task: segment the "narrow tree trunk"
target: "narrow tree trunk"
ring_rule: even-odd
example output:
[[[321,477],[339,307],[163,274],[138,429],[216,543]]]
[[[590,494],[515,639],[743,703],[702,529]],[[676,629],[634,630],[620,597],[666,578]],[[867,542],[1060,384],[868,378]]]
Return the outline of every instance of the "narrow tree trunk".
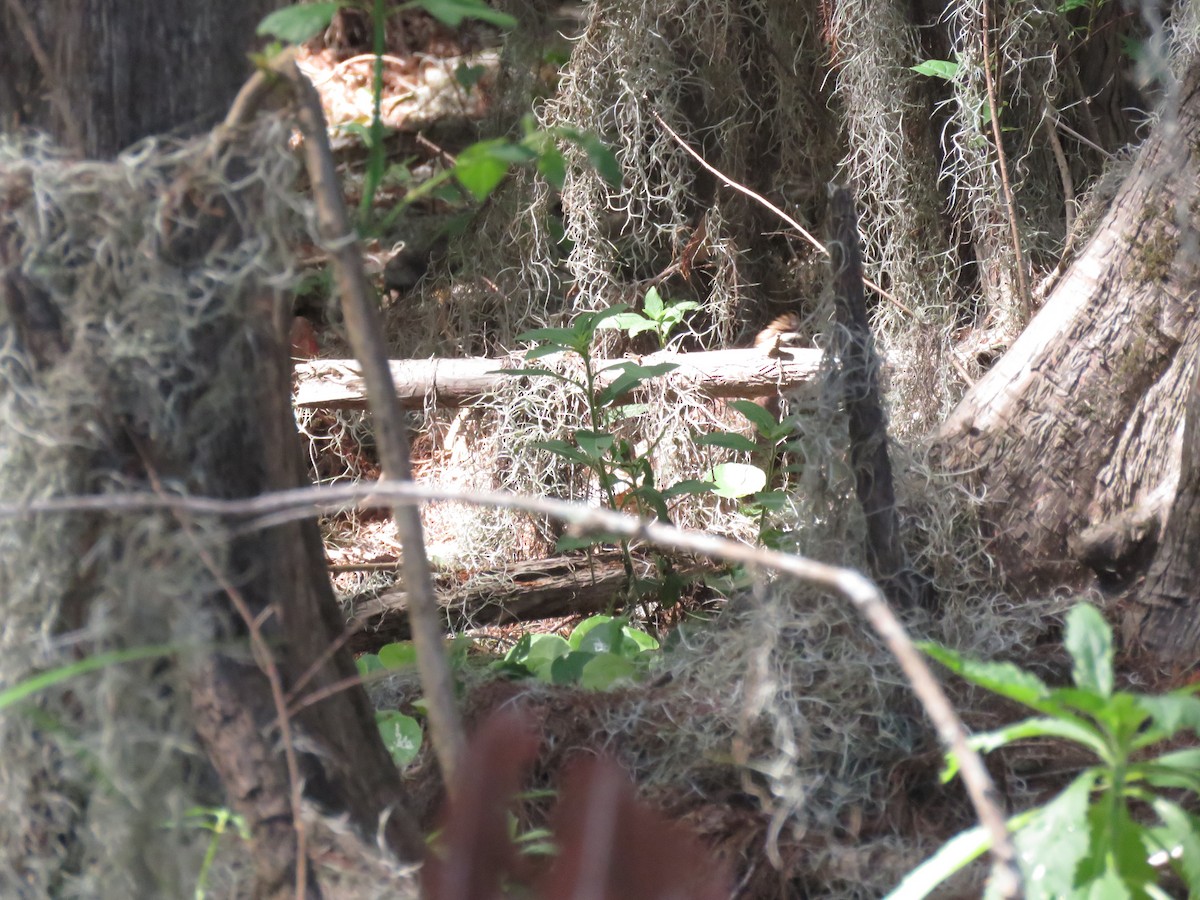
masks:
[[[855,476],[857,495],[866,519],[866,556],[871,573],[880,583],[889,600],[903,609],[928,600],[927,587],[911,566],[902,545],[888,445],[887,422],[879,392],[879,363],[867,317],[857,212],[849,189],[835,189],[831,201],[832,239],[829,253],[834,287],[837,349],[840,385],[848,422],[850,463]]]

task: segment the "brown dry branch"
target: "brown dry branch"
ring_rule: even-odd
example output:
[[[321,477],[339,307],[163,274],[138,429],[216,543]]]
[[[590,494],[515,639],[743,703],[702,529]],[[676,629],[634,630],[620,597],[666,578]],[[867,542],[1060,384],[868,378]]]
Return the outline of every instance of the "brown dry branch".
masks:
[[[587,556],[561,557],[525,561],[508,565],[502,573],[474,575],[467,587],[458,590],[458,578],[453,573],[437,579],[436,586],[442,589],[440,607],[451,630],[582,614],[604,612],[628,580],[620,554],[600,551]],[[353,652],[374,652],[390,641],[408,640],[412,636],[407,611],[407,595],[403,589],[391,589],[361,602],[351,599],[348,645]],[[673,561],[674,572],[690,585],[713,569],[699,563]],[[635,566],[652,568],[652,562],[635,557]]]
[[[361,249],[345,208],[328,139],[326,123],[317,92],[289,56],[276,69],[292,83],[299,101],[296,117],[303,137],[304,152],[318,212],[318,229],[330,255],[341,298],[342,310],[349,339],[361,366],[373,417],[383,471],[395,479],[412,480],[407,428],[390,371],[379,313],[363,268]],[[399,538],[404,548],[404,574],[409,596],[408,608],[418,660],[418,667],[428,711],[430,735],[446,785],[453,791],[455,771],[466,741],[455,699],[452,674],[443,650],[443,640],[418,508],[407,504],[393,510]]]
[[[446,501],[519,510],[564,521],[571,533],[646,542],[670,549],[779,572],[833,592],[848,600],[873,628],[893,654],[933,724],[943,747],[954,752],[961,762],[961,774],[973,806],[990,839],[994,864],[992,878],[998,897],[1019,897],[1022,880],[1015,861],[1015,852],[991,778],[978,753],[969,745],[967,732],[937,680],[876,585],[859,572],[791,554],[755,547],[710,534],[676,528],[667,524],[569,502],[506,493],[441,489],[395,480],[382,480],[366,485],[299,488],[237,500],[191,497],[168,497],[150,493],[50,498],[15,504],[0,504],[0,519],[50,513],[189,509],[192,513],[240,518],[239,528],[254,530],[353,506],[365,509],[385,504],[415,508],[423,501]]]
[[[731,178],[710,164],[664,121],[657,113],[653,113],[655,119],[677,144],[705,169],[718,178],[727,186],[744,194],[757,202],[773,213],[793,229],[822,255],[829,256],[829,250],[794,218],[779,207],[758,193]],[[864,279],[866,285],[910,316],[915,318],[916,314],[891,293],[872,281]]]
[[[999,119],[998,93],[991,67],[990,33],[991,29],[989,2],[983,0],[981,28],[984,60],[983,68],[990,112],[990,122],[997,155],[997,161],[1002,187],[1002,197],[1009,226],[1013,249],[1019,297],[1024,320],[1022,325],[1031,318],[1033,313],[1032,298],[1027,278],[1014,195],[1008,171],[1007,157],[1003,144],[1003,134]]]

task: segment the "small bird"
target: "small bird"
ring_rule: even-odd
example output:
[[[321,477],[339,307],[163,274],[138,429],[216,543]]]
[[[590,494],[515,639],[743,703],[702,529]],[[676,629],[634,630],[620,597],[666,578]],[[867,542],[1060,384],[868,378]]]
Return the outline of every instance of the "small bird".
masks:
[[[794,312],[787,312],[778,316],[755,336],[754,347],[773,353],[783,346],[795,346],[801,342],[802,336],[799,331],[800,327],[800,316]]]
[[[776,317],[755,337],[754,346],[773,356],[777,356],[781,347],[795,347],[801,342],[802,336],[799,331],[801,322],[800,317],[796,312],[787,312]],[[782,397],[776,393],[768,396],[756,398],[754,402],[768,411],[778,420],[782,410]]]

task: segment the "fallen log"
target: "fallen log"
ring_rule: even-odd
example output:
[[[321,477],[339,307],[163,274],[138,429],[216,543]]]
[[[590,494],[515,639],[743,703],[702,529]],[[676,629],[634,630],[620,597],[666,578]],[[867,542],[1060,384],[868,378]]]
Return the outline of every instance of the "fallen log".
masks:
[[[612,365],[630,361],[646,365],[672,363],[680,367],[663,376],[674,390],[697,389],[715,398],[760,397],[816,384],[823,353],[817,349],[776,348],[753,348],[684,353],[663,351],[636,359],[603,361],[599,365],[611,367],[600,375],[600,386],[606,386],[621,373]],[[498,358],[447,358],[391,360],[390,365],[399,400],[407,408],[423,408],[428,399],[438,406],[457,407],[496,392],[504,382],[514,377],[502,371],[528,365],[520,355]],[[299,408],[366,408],[366,392],[357,361],[318,359],[295,365],[295,405]],[[539,359],[536,365],[554,368],[554,356]]]
[[[626,582],[621,555],[613,550],[585,556],[559,557],[515,563],[491,577],[477,576],[463,587],[456,572],[435,577],[435,589],[450,632],[460,632],[470,628],[605,611]],[[397,587],[365,600],[343,601],[349,608],[347,626],[351,633],[347,643],[353,653],[374,652],[387,643],[410,639],[404,589]],[[693,580],[714,568],[710,563],[676,563],[676,572],[686,580]],[[651,562],[634,560],[637,567],[653,570]]]

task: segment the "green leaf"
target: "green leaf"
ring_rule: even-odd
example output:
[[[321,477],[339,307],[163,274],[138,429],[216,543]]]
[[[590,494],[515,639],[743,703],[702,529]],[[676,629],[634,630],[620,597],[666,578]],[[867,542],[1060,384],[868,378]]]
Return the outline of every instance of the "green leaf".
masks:
[[[507,174],[511,165],[527,162],[537,157],[529,148],[513,143],[506,138],[496,138],[471,145],[459,153],[454,170],[455,177],[478,200],[486,199]]]
[[[574,434],[575,440],[581,450],[590,458],[594,460],[599,460],[611,449],[615,441],[615,437],[610,433],[579,429]]]
[[[1073,659],[1073,680],[1078,687],[1093,691],[1105,697],[1111,696],[1113,688],[1113,649],[1111,628],[1097,608],[1085,603],[1074,607],[1067,615],[1064,645]]]
[[[646,315],[652,319],[658,320],[662,317],[664,303],[661,296],[655,286],[651,286],[647,291],[644,300],[643,308]]]
[[[1131,776],[1135,774],[1139,775],[1155,788],[1184,788],[1200,794],[1200,748],[1187,748],[1166,753],[1152,759],[1138,763],[1131,772]]]
[[[581,535],[571,534],[565,534],[559,537],[556,542],[556,550],[563,553],[595,547],[600,544],[617,544],[624,540],[622,536],[600,532],[589,532]]]
[[[558,136],[574,143],[585,151],[592,166],[610,186],[617,188],[621,186],[622,178],[620,166],[613,152],[596,135],[567,127],[556,129]]]
[[[516,28],[519,21],[511,15],[489,7],[481,0],[414,0],[404,6],[422,8],[432,16],[450,27],[458,27],[465,18],[474,18],[502,28]]]
[[[1014,837],[1019,864],[1025,877],[1026,900],[1056,900],[1076,896],[1074,890],[1076,870],[1089,853],[1090,842],[1087,816],[1091,793],[1099,777],[1098,770],[1090,769],[1082,773],[1055,798],[1040,810]]]
[[[971,660],[954,651],[931,642],[917,642],[919,649],[970,682],[1025,705],[1044,712],[1057,712],[1055,708],[1046,703],[1052,690],[1036,676],[1009,662],[988,662]]]
[[[960,68],[958,62],[931,59],[924,61],[917,65],[910,67],[912,71],[925,76],[941,78],[947,81],[954,81]]]
[[[1154,740],[1149,743],[1174,736],[1180,729],[1186,729],[1200,736],[1200,699],[1188,693],[1174,692],[1160,696],[1133,694],[1135,702],[1153,721]],[[1138,746],[1144,746],[1148,743],[1139,741]]]
[[[887,894],[884,900],[922,900],[948,878],[978,858],[991,847],[990,837],[984,826],[977,826],[955,836],[949,840],[927,860],[909,873],[894,890]]]
[[[581,680],[583,669],[595,654],[589,652],[576,650],[554,660],[551,665],[551,683],[558,685],[565,685],[578,684]]]
[[[630,361],[626,361],[605,367],[604,372],[618,370],[622,373],[596,396],[597,406],[605,407],[646,381],[660,376],[679,368],[675,363],[660,363],[647,366]]]
[[[1157,796],[1149,802],[1163,825],[1145,830],[1148,860],[1154,866],[1169,864],[1185,882],[1190,897],[1200,897],[1200,819],[1173,801]]]
[[[786,508],[790,500],[789,495],[783,491],[771,490],[773,491],[761,491],[753,497],[754,502],[770,512],[777,512]]]
[[[598,653],[588,660],[580,672],[579,683],[583,688],[591,690],[608,690],[618,682],[635,680],[642,670],[632,659],[612,653]]]
[[[640,313],[631,311],[622,313],[608,319],[601,324],[602,328],[621,330],[632,336],[648,330],[655,330],[656,325],[652,320],[648,319]]]
[[[189,645],[180,643],[175,644],[149,645],[120,650],[107,651],[88,656],[78,661],[30,676],[17,684],[0,691],[0,710],[21,702],[35,694],[73,678],[113,665],[174,655]]]
[[[533,441],[530,446],[536,449],[545,450],[571,462],[590,468],[596,464],[597,460],[567,442],[560,440]]]
[[[291,6],[280,9],[264,17],[255,30],[258,36],[272,36],[286,42],[300,44],[305,42],[328,28],[335,13],[342,4],[338,2],[320,2]]]
[[[715,495],[725,498],[735,499],[749,495],[761,490],[766,485],[766,476],[762,469],[756,466],[738,463],[724,463],[713,467],[706,477],[716,485],[713,491]]]
[[[566,163],[562,154],[555,146],[549,146],[539,152],[537,157],[536,168],[556,190],[561,191],[565,183],[566,171]]]
[[[669,487],[662,492],[663,498],[668,500],[685,495],[702,495],[713,489],[715,485],[711,482],[694,479],[684,479]]]
[[[380,649],[378,653],[378,659],[384,668],[391,670],[406,668],[416,665],[416,652],[415,647],[411,641],[389,643]]]
[[[551,344],[564,349],[572,348],[579,337],[579,333],[575,329],[558,327],[544,327],[527,331],[517,336],[517,340],[523,342],[530,342],[538,344]]]
[[[728,406],[742,415],[752,423],[758,433],[763,434],[775,430],[779,424],[776,418],[765,408],[749,400],[742,399],[729,401]]]
[[[971,736],[969,742],[974,749],[985,754],[1013,742],[1040,737],[1058,738],[1071,741],[1100,754],[1105,749],[1103,738],[1090,723],[1054,717],[1040,717],[1027,719],[1017,723]]]
[[[715,432],[697,436],[696,441],[697,446],[715,446],[738,451],[752,453],[757,451],[758,445],[752,440],[741,434],[730,432]]]
[[[519,661],[532,671],[539,679],[548,682],[552,682],[551,672],[553,661],[571,652],[571,648],[566,639],[556,634],[537,634],[528,636],[532,639],[525,651],[524,658]]]
[[[412,762],[419,753],[423,737],[422,728],[416,720],[395,710],[376,711],[377,723],[385,744],[397,765],[402,768]]]
[[[385,668],[377,655],[368,653],[361,656],[356,659],[356,667],[360,677],[365,679],[372,673],[376,671],[383,671]]]
[[[482,65],[472,65],[468,66],[465,62],[460,62],[454,71],[456,81],[465,89],[469,90],[478,84],[486,72],[486,67]]]
[[[1128,808],[1122,798],[1113,796],[1110,791],[1089,808],[1090,845],[1088,858],[1084,860],[1076,874],[1076,883],[1098,898],[1126,896],[1142,898],[1146,886],[1154,884],[1157,878],[1144,850],[1145,828],[1133,820]],[[1120,886],[1114,893],[1113,884]]]
[[[619,650],[623,639],[622,628],[624,624],[622,620],[606,615],[597,615],[588,618],[575,627],[569,639],[572,648],[595,653],[604,652],[615,652]]]
[[[626,625],[622,628],[622,633],[625,638],[636,646],[639,651],[651,651],[660,649],[660,644],[658,640],[643,630]]]

